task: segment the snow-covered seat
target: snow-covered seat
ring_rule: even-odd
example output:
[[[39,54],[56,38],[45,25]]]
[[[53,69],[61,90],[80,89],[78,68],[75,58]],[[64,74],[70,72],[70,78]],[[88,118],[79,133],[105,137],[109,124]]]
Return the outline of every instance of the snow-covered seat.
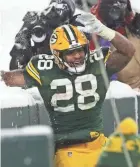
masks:
[[[1,122],[1,128],[16,128],[31,125],[35,125],[39,124],[50,125],[49,117],[44,105],[44,103],[39,93],[37,88],[34,88],[26,90],[16,87],[15,88],[7,87],[4,83],[0,83],[0,102]]]

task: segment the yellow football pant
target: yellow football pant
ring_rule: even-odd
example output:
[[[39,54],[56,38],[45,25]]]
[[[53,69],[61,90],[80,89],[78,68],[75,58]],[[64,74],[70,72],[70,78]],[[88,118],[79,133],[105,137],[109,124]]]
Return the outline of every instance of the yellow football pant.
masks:
[[[57,153],[56,151],[55,163],[55,167],[94,167],[96,164],[99,157],[101,151],[107,140],[107,138],[103,135],[105,134],[100,134],[100,136],[95,140],[91,142],[87,142],[87,143],[70,146],[66,148],[58,149]]]

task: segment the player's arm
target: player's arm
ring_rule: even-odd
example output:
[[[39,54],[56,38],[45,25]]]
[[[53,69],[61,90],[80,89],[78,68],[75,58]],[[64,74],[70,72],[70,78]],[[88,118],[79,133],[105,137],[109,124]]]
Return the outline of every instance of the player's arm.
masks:
[[[25,68],[26,69],[21,70],[17,69],[19,70],[15,70],[8,72],[4,72],[6,71],[1,72],[1,80],[3,80],[7,86],[16,87],[16,86],[19,87],[25,87],[40,86],[42,85],[39,72],[37,69],[36,65],[37,63],[37,57],[33,57],[29,62]]]
[[[117,32],[115,32],[115,36],[114,37],[111,41],[111,42],[116,49],[116,51],[124,56],[126,56],[130,58],[132,58],[133,54],[134,56],[135,50],[134,45],[131,43],[133,42],[131,42],[125,37],[119,33]]]
[[[113,73],[117,72],[123,69],[129,62],[133,56],[135,52],[135,49],[132,43],[125,37],[119,33],[115,32],[115,34],[114,38],[110,41],[115,48],[114,50],[110,52],[110,54],[106,63],[107,69]]]
[[[115,51],[111,52],[111,54],[108,59],[107,63],[107,67],[111,69],[111,68],[116,72],[122,69],[130,60],[134,54],[135,53],[135,49],[132,43],[126,38],[119,33],[107,27],[103,24],[93,15],[89,13],[85,14],[84,14],[77,17],[77,20],[82,23],[85,24],[85,31],[91,33],[92,36],[96,35],[95,34],[101,37],[106,40],[111,42],[112,44],[116,49]]]
[[[11,86],[16,87],[14,86],[20,87],[24,87],[26,85],[23,73],[23,70],[19,69],[11,71],[10,72],[2,71],[0,73],[2,82],[3,80],[7,86],[10,86],[13,87]]]

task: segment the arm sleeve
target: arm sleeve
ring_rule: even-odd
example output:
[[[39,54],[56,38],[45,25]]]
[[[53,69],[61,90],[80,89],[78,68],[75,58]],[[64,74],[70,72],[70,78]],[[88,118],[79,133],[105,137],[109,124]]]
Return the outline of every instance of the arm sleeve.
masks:
[[[39,71],[38,72],[37,66],[37,62],[38,62],[36,58],[37,57],[33,57],[26,66],[23,72],[23,73],[27,87],[31,87],[35,86],[40,87],[42,84]]]

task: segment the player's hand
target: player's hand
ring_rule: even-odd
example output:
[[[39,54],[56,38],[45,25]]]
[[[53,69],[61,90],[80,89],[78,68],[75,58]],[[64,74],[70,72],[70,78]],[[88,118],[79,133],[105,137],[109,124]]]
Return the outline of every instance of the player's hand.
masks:
[[[97,19],[95,15],[88,13],[84,14],[82,14],[77,16],[76,21],[77,21],[84,25],[85,27],[84,26],[84,31],[88,33],[96,33],[98,35],[102,30],[102,28],[103,24]]]
[[[107,27],[103,24],[100,22],[101,21],[97,19],[96,16],[90,13],[85,13],[87,14],[82,14],[78,16],[76,20],[81,23],[85,26],[83,31],[89,33],[94,33],[109,41],[111,41],[115,36],[115,31]]]

